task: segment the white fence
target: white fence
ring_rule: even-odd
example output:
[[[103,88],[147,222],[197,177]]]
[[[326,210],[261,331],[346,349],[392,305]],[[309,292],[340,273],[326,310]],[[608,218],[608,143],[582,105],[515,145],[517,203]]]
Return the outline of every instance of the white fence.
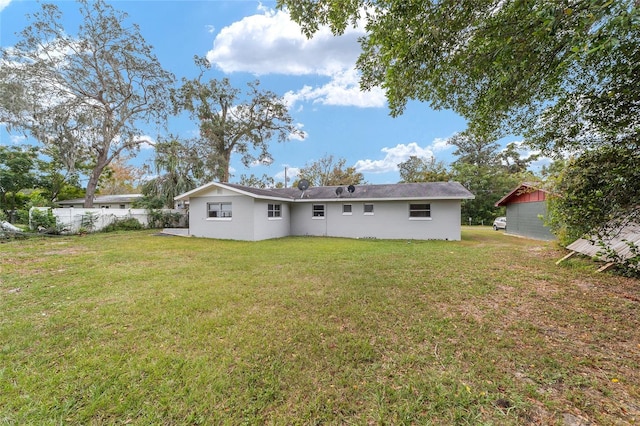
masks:
[[[99,208],[59,208],[35,207],[31,209],[37,209],[44,212],[50,209],[55,217],[59,228],[64,233],[77,233],[83,228],[87,231],[99,231],[117,221],[126,219],[133,218],[140,222],[144,227],[148,227],[150,219],[150,215],[148,209],[121,209]],[[184,225],[186,218],[186,213],[184,210],[170,209],[162,209],[162,213],[178,213],[182,214],[181,225]]]

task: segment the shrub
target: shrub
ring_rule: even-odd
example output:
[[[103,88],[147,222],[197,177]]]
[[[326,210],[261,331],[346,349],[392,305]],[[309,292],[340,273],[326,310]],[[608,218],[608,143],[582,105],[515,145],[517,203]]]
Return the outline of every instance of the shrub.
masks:
[[[95,228],[96,223],[98,220],[100,216],[100,214],[95,212],[86,212],[82,215],[81,220],[81,228],[85,229],[88,232],[93,232]]]
[[[139,230],[144,228],[142,224],[138,220],[134,218],[125,218],[123,219],[114,221],[114,222],[102,229],[104,232],[125,231],[135,230]]]
[[[629,277],[640,278],[640,246],[637,245],[632,241],[624,239],[621,241],[628,246],[629,254],[627,257],[622,256],[618,251],[602,240],[598,240],[597,243],[600,248],[597,255],[601,260],[609,262],[615,262],[616,266],[615,270],[620,275]]]
[[[18,210],[14,210],[12,215],[13,217],[14,223],[27,224],[31,223],[30,222],[30,217],[29,210],[27,209],[22,209]]]
[[[29,224],[31,230],[36,230],[40,232],[51,233],[58,233],[57,222],[56,218],[53,214],[51,209],[44,210],[34,209],[30,211]]]
[[[162,209],[164,206],[164,202],[161,198],[157,197],[149,196],[145,196],[140,199],[133,202],[133,208],[156,209]]]
[[[167,212],[160,210],[151,209],[149,212],[149,228],[158,228],[175,227],[179,226],[181,220],[183,216],[183,214],[176,212]]]

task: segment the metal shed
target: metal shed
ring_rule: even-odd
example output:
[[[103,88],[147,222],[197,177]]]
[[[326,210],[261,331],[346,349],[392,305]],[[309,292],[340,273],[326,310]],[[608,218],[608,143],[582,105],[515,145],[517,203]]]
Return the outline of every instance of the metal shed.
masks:
[[[549,192],[532,183],[525,183],[520,185],[501,199],[495,205],[498,207],[506,207],[507,226],[506,233],[525,237],[533,239],[546,240],[554,240],[555,236],[551,232],[544,224],[547,214],[547,205],[546,200]]]

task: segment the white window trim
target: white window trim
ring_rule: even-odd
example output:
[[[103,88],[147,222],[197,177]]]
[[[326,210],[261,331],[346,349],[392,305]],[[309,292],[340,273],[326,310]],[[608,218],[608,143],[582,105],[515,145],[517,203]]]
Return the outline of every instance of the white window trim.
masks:
[[[208,216],[209,210],[209,204],[221,204],[219,205],[226,204],[230,204],[232,207],[233,203],[229,202],[225,201],[226,202],[208,202],[207,205],[207,216],[205,220],[210,221],[231,221],[233,220],[233,206],[231,212],[232,212],[232,216],[230,217],[210,217]]]
[[[267,219],[270,221],[277,220],[281,220],[283,219],[282,210],[282,204],[271,203],[267,203]],[[268,206],[270,205],[277,206],[279,206],[279,210],[276,211],[281,215],[277,216],[269,216],[270,211]],[[276,212],[275,207],[273,211],[272,209],[272,212]]]
[[[326,205],[324,204],[312,204],[312,220],[324,220],[326,217]],[[315,205],[323,206],[323,215],[321,216],[315,216],[314,213],[315,212],[314,207]]]
[[[363,215],[373,216],[375,213],[374,204],[372,203],[366,203],[364,204],[363,205]],[[368,205],[372,206],[373,211],[369,212],[365,211],[366,206],[368,206]]]
[[[353,215],[353,205],[351,204],[343,204],[342,211],[342,215]],[[351,211],[349,212],[345,212],[344,210],[344,206],[347,205],[351,206]]]
[[[431,215],[432,212],[431,203],[409,203],[409,210],[408,215],[409,213],[408,219],[411,221],[429,221],[433,220],[432,216]],[[411,210],[411,204],[428,204],[429,206],[429,217],[414,217],[410,216]]]

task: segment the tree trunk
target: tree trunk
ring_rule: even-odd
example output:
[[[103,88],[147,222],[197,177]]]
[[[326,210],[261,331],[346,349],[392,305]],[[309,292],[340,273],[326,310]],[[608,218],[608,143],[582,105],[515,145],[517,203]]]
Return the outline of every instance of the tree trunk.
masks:
[[[229,170],[230,166],[230,161],[232,149],[229,149],[224,152],[224,157],[223,172],[221,182],[224,183],[228,183],[230,179],[230,174]]]
[[[85,194],[84,204],[84,208],[93,208],[94,197],[96,190],[100,173],[96,168],[94,168],[89,178]]]
[[[93,169],[89,178],[87,185],[85,196],[84,204],[84,208],[93,208],[94,198],[100,177],[104,169],[109,163],[106,157],[106,155],[100,154],[97,160],[97,164]]]

